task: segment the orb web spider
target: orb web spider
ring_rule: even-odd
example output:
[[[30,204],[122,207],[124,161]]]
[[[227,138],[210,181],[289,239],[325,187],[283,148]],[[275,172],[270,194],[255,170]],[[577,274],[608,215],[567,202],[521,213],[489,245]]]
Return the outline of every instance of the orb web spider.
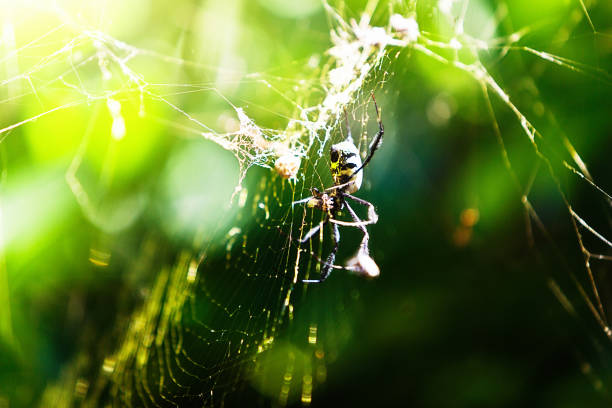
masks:
[[[321,228],[330,223],[334,245],[332,250],[325,261],[318,259],[323,266],[319,279],[302,280],[306,283],[319,283],[324,281],[329,275],[332,269],[346,269],[372,277],[378,276],[379,272],[378,267],[370,257],[368,248],[369,236],[366,225],[377,223],[378,216],[373,205],[367,201],[352,195],[360,189],[363,177],[362,171],[370,161],[382,142],[384,128],[374,94],[371,95],[375,107],[379,129],[369,147],[369,152],[362,164],[358,150],[353,141],[348,121],[345,115],[348,136],[345,141],[330,146],[330,170],[335,184],[322,192],[315,188],[311,188],[312,196],[293,202],[292,205],[305,203],[309,208],[317,208],[326,213],[325,219],[316,226],[309,230],[299,242],[303,244],[309,241]],[[364,234],[356,256],[343,267],[334,264],[340,241],[339,225],[356,227],[360,229]],[[368,220],[361,220],[349,204],[347,199],[368,207]],[[352,222],[338,220],[337,215],[345,207],[353,220]]]

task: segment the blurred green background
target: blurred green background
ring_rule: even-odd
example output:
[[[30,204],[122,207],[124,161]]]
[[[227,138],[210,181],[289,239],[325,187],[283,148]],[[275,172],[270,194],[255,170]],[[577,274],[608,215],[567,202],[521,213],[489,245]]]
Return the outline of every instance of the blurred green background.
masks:
[[[612,54],[612,5],[606,2],[528,1],[335,1],[327,9],[320,1],[112,1],[2,4],[0,54],[0,230],[0,407],[69,406],[329,405],[442,407],[609,406],[611,345],[596,317],[606,319],[610,309],[609,260],[589,259],[603,314],[599,310],[567,205],[606,238],[611,238],[610,199],[563,166],[563,160],[578,169],[563,139],[572,143],[600,189],[612,192],[610,113]],[[319,214],[291,209],[290,202],[308,195],[310,187],[329,187],[327,147],[314,143],[306,153],[297,182],[284,181],[270,169],[253,165],[246,173],[241,192],[229,203],[248,160],[241,149],[236,156],[200,133],[230,134],[239,124],[232,105],[242,108],[273,141],[304,108],[325,99],[331,30],[339,25],[333,14],[358,20],[366,10],[372,14],[372,25],[387,26],[391,12],[415,17],[426,39],[448,43],[464,9],[466,35],[489,43],[489,49],[457,56],[464,61],[477,57],[539,133],[537,154],[512,110],[491,92],[493,120],[479,83],[466,73],[409,48],[392,48],[347,108],[353,135],[365,138],[361,151],[377,130],[369,93],[375,92],[386,130],[384,142],[367,169],[359,196],[375,204],[381,220],[371,227],[371,254],[381,268],[380,278],[370,281],[338,270],[322,285],[293,284],[293,274],[318,273],[312,255],[298,251],[289,238],[317,223]],[[338,260],[341,264],[353,254],[361,236],[344,228]],[[580,226],[586,249],[610,257],[610,248]],[[566,58],[559,65],[528,52],[527,48]],[[342,122],[333,127],[331,142],[342,140]],[[529,217],[521,200],[525,193],[537,217]],[[495,42],[514,33],[523,37],[517,43]],[[328,241],[312,250],[324,256],[331,246]],[[451,59],[453,52],[425,45]]]

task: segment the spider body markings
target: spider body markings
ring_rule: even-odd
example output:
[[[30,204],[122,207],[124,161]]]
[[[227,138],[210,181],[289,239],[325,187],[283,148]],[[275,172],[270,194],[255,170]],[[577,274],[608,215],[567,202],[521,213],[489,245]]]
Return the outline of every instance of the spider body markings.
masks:
[[[332,236],[334,243],[332,250],[325,261],[319,260],[323,266],[319,279],[302,280],[306,283],[320,283],[328,277],[332,269],[346,269],[373,277],[378,275],[379,271],[377,266],[369,256],[369,236],[366,225],[377,223],[378,216],[373,205],[369,202],[352,195],[360,189],[363,179],[363,170],[381,144],[384,132],[384,128],[376,101],[372,93],[372,98],[376,111],[379,129],[369,147],[369,154],[362,163],[358,150],[353,141],[347,119],[347,139],[342,142],[332,145],[330,149],[330,171],[335,185],[321,192],[314,187],[311,191],[313,195],[292,204],[305,204],[310,208],[317,208],[326,214],[325,219],[306,233],[299,242],[303,244],[307,242],[325,225],[330,224]],[[338,266],[334,264],[340,241],[339,225],[357,227],[363,232],[363,237],[356,256],[348,262],[347,266]],[[368,208],[368,219],[362,221],[346,200],[351,200]],[[345,207],[353,221],[343,221],[336,218]]]
[[[362,171],[356,172],[356,169],[360,168],[362,164],[358,149],[354,144],[350,135],[345,141],[334,145],[330,148],[330,156],[331,160],[330,171],[332,175],[335,186],[347,184],[341,190],[345,193],[352,194],[360,189],[362,183],[363,175]]]

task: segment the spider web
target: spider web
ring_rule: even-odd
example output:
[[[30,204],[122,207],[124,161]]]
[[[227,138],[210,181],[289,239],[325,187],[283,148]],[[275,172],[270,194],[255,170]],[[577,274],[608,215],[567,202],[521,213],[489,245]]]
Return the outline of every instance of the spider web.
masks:
[[[364,157],[377,128],[369,93],[376,92],[386,120],[387,105],[402,98],[388,92],[394,75],[416,58],[478,86],[502,162],[512,180],[513,199],[523,204],[526,235],[536,257],[552,267],[546,278],[551,291],[572,317],[596,322],[607,343],[611,337],[605,275],[610,260],[609,207],[612,200],[605,185],[605,171],[591,173],[534,81],[551,64],[572,75],[596,80],[606,91],[611,84],[607,62],[564,57],[564,46],[573,41],[609,42],[609,35],[591,17],[604,5],[580,1],[559,11],[570,17],[551,29],[545,21],[523,21],[512,14],[513,5],[449,0],[436,2],[370,2],[364,7],[349,8],[342,2],[322,5],[329,23],[313,50],[290,67],[248,72],[233,39],[212,50],[214,64],[202,63],[201,55],[186,56],[191,44],[202,40],[172,31],[138,42],[134,33],[113,32],[113,6],[86,5],[76,10],[54,3],[28,8],[13,7],[3,20],[0,134],[7,191],[2,213],[11,215],[22,203],[11,195],[10,179],[21,171],[17,158],[26,151],[45,165],[38,170],[63,176],[64,180],[37,178],[43,199],[54,197],[48,210],[28,224],[16,225],[4,216],[4,245],[18,247],[33,227],[44,230],[73,203],[95,232],[86,239],[92,271],[114,270],[122,291],[98,298],[116,313],[101,333],[97,322],[84,322],[76,352],[55,383],[46,386],[41,405],[68,406],[73,404],[144,406],[218,405],[239,402],[247,385],[282,406],[297,401],[308,405],[327,378],[327,366],[345,352],[356,324],[348,310],[358,310],[360,279],[333,280],[313,289],[300,281],[317,276],[331,244],[324,235],[302,247],[295,242],[322,219],[319,212],[290,204],[310,194],[310,189],[330,186],[328,147],[345,138],[344,113]],[[565,212],[582,258],[577,265],[559,249],[552,221],[541,218],[536,185],[550,181]],[[210,25],[201,36],[222,29],[227,39],[241,29],[235,24],[222,28],[218,22],[238,13],[235,3],[203,10],[196,24]],[[523,84],[514,84],[503,63],[515,57],[535,58]],[[443,93],[426,109],[432,124],[446,124],[454,107]],[[469,240],[477,212],[469,207],[453,235],[458,246]],[[359,238],[348,232],[338,256],[339,262],[353,255]],[[13,342],[11,307],[4,307],[2,334]],[[523,153],[532,156],[535,164],[525,169],[515,164]],[[401,134],[387,127],[386,144],[401,143]],[[601,204],[604,214],[585,206],[582,194]],[[42,21],[36,30],[26,31],[32,19]],[[0,302],[10,306],[9,293],[0,293]],[[520,130],[523,144],[509,140]],[[40,134],[39,129],[55,128],[56,134]],[[14,277],[2,268],[9,288]],[[185,17],[192,10],[188,7],[174,16]],[[159,167],[152,169],[144,164],[158,160]],[[127,230],[134,239],[118,239]],[[178,38],[179,47],[162,37]]]

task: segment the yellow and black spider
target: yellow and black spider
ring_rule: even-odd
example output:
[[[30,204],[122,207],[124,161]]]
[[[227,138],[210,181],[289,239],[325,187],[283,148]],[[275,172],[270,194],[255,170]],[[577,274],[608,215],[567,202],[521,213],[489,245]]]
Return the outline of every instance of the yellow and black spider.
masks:
[[[360,189],[363,177],[362,171],[372,158],[374,153],[381,146],[384,130],[380,113],[373,94],[371,96],[375,107],[379,129],[369,147],[369,154],[362,163],[358,150],[353,141],[347,120],[347,139],[331,146],[330,151],[331,164],[330,169],[335,185],[322,192],[315,188],[312,189],[312,196],[293,202],[294,205],[304,203],[311,208],[317,208],[326,213],[325,219],[306,233],[299,242],[303,244],[312,238],[321,228],[330,222],[334,245],[333,249],[324,262],[320,260],[323,266],[319,279],[302,280],[307,283],[318,283],[324,281],[329,275],[332,269],[346,269],[373,277],[378,275],[379,271],[377,266],[369,256],[368,242],[369,236],[366,225],[377,223],[378,216],[373,205],[369,202],[352,195]],[[358,227],[364,235],[357,254],[345,267],[334,265],[336,254],[339,248],[340,236],[338,225]],[[368,220],[361,220],[348,203],[347,199],[368,207]],[[343,221],[336,218],[340,211],[345,207],[353,220],[353,222]]]

